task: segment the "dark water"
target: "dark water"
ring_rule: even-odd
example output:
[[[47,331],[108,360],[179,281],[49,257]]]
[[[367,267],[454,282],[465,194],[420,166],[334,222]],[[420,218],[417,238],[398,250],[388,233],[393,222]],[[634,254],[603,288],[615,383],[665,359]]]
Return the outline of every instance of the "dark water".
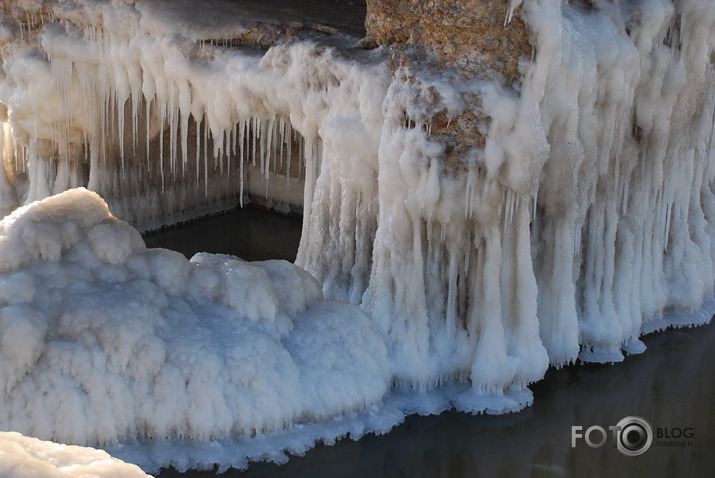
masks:
[[[452,412],[430,417],[411,417],[387,435],[365,437],[358,441],[344,440],[333,446],[319,446],[302,457],[294,457],[287,464],[255,463],[246,471],[230,470],[222,476],[231,477],[513,477],[605,477],[715,477],[715,323],[700,328],[671,330],[643,337],[648,349],[644,354],[628,357],[623,363],[612,365],[579,365],[548,371],[545,378],[531,387],[535,396],[535,405],[517,414],[494,416],[472,416]],[[216,217],[166,232],[163,239],[151,237],[152,245],[191,251],[209,247],[214,251],[263,258],[272,248],[266,244],[296,242],[300,232],[300,220],[260,212]],[[642,416],[652,425],[656,438],[649,451],[638,457],[623,456],[614,446],[610,438],[602,448],[591,448],[581,439],[571,448],[571,426],[580,425],[585,430],[594,424],[605,428],[630,415]],[[178,473],[165,469],[159,477],[209,477],[217,474],[209,472]],[[671,436],[686,433],[693,436],[676,440],[657,437],[658,433]],[[249,216],[248,224],[228,226],[230,221],[240,221]],[[220,248],[224,245],[239,244],[242,250]],[[601,436],[595,431],[591,439],[597,441]],[[240,239],[229,237],[237,230]],[[285,233],[292,239],[280,237]]]
[[[231,254],[250,261],[273,259],[295,260],[301,234],[302,219],[297,216],[283,215],[259,209],[246,207],[221,214],[200,219],[176,226],[145,234],[144,237],[147,247],[161,247],[178,251],[190,258],[197,252],[205,252]]]

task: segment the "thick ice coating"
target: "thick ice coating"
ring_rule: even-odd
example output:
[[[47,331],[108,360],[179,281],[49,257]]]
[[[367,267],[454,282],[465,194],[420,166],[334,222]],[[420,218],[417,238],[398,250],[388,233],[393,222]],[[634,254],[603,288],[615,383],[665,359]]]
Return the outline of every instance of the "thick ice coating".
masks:
[[[4,175],[0,174],[0,208],[8,209],[81,185],[100,193],[118,216],[135,224],[171,220],[244,197],[246,190],[277,202],[302,203],[305,223],[297,263],[319,280],[286,263],[251,264],[224,257],[200,256],[192,264],[173,252],[145,250],[135,230],[111,217],[99,197],[77,190],[25,207],[4,220],[0,242],[2,356],[0,389],[8,406],[0,409],[0,426],[81,443],[102,443],[136,437],[190,437],[199,440],[256,433],[321,420],[378,403],[388,387],[425,392],[446,384],[463,387],[450,403],[462,410],[500,412],[516,410],[531,402],[528,384],[541,378],[548,367],[583,360],[612,362],[645,349],[638,336],[661,327],[706,322],[710,316],[687,315],[713,294],[715,283],[715,165],[713,123],[715,116],[715,4],[709,0],[648,0],[588,2],[533,0],[511,2],[532,34],[533,58],[523,58],[519,85],[388,61],[388,49],[369,51],[313,41],[286,42],[263,51],[231,47],[219,41],[242,32],[230,15],[186,22],[186,3],[163,0],[58,0],[47,18],[22,22],[2,18],[5,45],[0,83]],[[471,115],[481,142],[456,156],[433,130],[432,118],[452,119]],[[221,38],[207,38],[210,21]],[[63,390],[63,401],[53,400],[53,390]]]
[[[0,476],[7,478],[85,478],[89,476],[99,478],[132,478],[149,477],[135,465],[125,463],[110,456],[104,451],[84,447],[63,445],[27,437],[15,432],[0,432]]]
[[[78,188],[21,208],[1,222],[0,334],[0,428],[67,443],[111,444],[119,440],[189,438],[201,440],[253,435],[309,421],[323,420],[380,403],[390,379],[385,345],[381,335],[359,307],[323,300],[319,284],[308,273],[285,261],[248,262],[204,255],[194,264],[175,251],[146,249],[139,234],[130,225],[113,217],[99,195]]]

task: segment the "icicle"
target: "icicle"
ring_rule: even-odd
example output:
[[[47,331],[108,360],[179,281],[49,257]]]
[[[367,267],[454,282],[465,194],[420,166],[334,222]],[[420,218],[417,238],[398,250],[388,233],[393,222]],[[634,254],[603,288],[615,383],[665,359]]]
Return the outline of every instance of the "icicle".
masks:
[[[283,116],[280,116],[279,119],[278,137],[279,159],[279,166],[281,169],[284,168],[284,144],[286,128],[286,122]],[[288,171],[286,171],[286,177],[288,177]]]
[[[161,181],[161,192],[164,193],[165,191],[164,158],[164,131],[166,123],[166,103],[160,100],[159,107],[159,166]]]
[[[154,98],[146,98],[145,100],[146,108],[145,114],[146,118],[145,122],[146,136],[146,150],[147,168],[147,172],[151,172],[152,168],[151,167],[150,142],[151,142],[151,105]]]
[[[306,165],[306,175],[304,191],[304,216],[302,236],[308,237],[308,229],[310,222],[315,183],[315,179],[312,174],[314,166],[313,161],[314,161],[313,152],[314,147],[313,142],[309,140],[305,140],[304,145],[304,161]]]
[[[185,83],[181,83],[179,90],[179,114],[181,118],[180,126],[181,136],[182,169],[182,175],[186,175],[186,169],[188,165],[189,156],[188,149],[189,121],[189,117],[191,113],[191,104],[192,102],[190,86]]]
[[[246,131],[247,125],[247,121],[241,120],[238,127],[238,155],[242,164],[245,160],[246,162],[245,149]]]
[[[286,168],[286,183],[288,183],[291,176],[292,154],[293,154],[292,149],[293,139],[294,135],[292,125],[287,121],[286,148],[287,163]]]
[[[125,114],[124,103],[116,95],[116,89],[115,91],[115,102],[117,110],[117,129],[119,137],[119,146],[121,162],[121,171],[122,179],[125,179]]]
[[[195,134],[196,138],[195,151],[196,182],[196,188],[198,189],[200,185],[200,179],[201,175],[200,171],[201,159],[201,133],[200,135],[202,118],[194,117],[195,125]]]
[[[268,194],[267,186],[270,175],[270,167],[272,158],[274,155],[272,154],[273,150],[274,121],[274,118],[268,118],[266,121],[265,147],[265,168],[264,175],[266,183],[266,194]]]
[[[259,124],[259,131],[260,131],[258,140],[260,151],[260,169],[263,176],[265,179],[267,177],[268,165],[268,159],[267,144],[268,140],[267,129],[267,120],[261,120]]]
[[[245,174],[244,170],[246,162],[248,161],[247,154],[248,147],[247,142],[248,140],[247,135],[250,133],[248,120],[242,120],[239,129],[239,148],[240,170],[240,195],[239,199],[241,208],[244,206],[244,190]]]
[[[220,171],[221,175],[227,175],[226,173],[230,147],[229,131],[224,128],[221,133],[221,141],[222,147],[219,152],[221,158],[220,163]]]
[[[139,138],[139,114],[141,97],[140,96],[140,91],[133,91],[131,98],[132,129],[132,151],[134,155],[136,155],[138,146]]]
[[[179,109],[176,100],[176,96],[175,85],[173,81],[169,81],[168,100],[167,108],[168,108],[169,137],[170,159],[170,170],[172,174],[172,178],[175,182],[176,178],[177,149],[179,122]]]
[[[251,139],[252,143],[251,154],[252,165],[256,167],[257,145],[257,140],[259,137],[258,119],[255,117],[251,117]]]
[[[239,190],[239,203],[241,208],[245,207],[244,206],[244,161],[242,158],[239,162],[240,187]]]
[[[204,167],[204,193],[205,197],[208,197],[208,164],[209,160],[208,153],[209,129],[208,122],[208,118],[204,116],[203,141]]]
[[[296,134],[298,141],[298,151],[299,157],[303,159],[298,163],[299,170],[298,168],[298,177],[300,178],[303,174],[303,166],[305,165],[307,169],[306,154],[306,141],[302,135]],[[307,172],[306,175],[307,177]]]
[[[227,149],[227,176],[230,177],[232,165],[232,159],[235,155],[236,147],[236,125],[237,124],[233,123],[231,129],[227,131],[228,141],[229,145]]]
[[[237,129],[239,125],[238,123],[233,123],[231,128],[230,131],[230,139],[231,151],[230,149],[231,156],[236,156],[238,147],[237,144],[238,138]]]

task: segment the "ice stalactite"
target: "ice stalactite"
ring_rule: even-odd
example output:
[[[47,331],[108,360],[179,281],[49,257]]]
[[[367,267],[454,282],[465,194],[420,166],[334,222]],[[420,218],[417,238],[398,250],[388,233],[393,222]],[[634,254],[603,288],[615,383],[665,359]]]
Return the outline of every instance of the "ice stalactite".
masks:
[[[6,110],[2,116],[5,116],[0,124],[0,157],[2,161],[0,164],[0,214],[4,215],[12,211],[17,204],[16,193],[13,184],[16,180],[17,172],[17,163],[14,139],[10,125],[6,122]]]
[[[274,48],[266,54],[225,48],[201,41],[192,31],[163,36],[150,28],[160,28],[143,18],[138,5],[83,4],[84,16],[76,16],[70,5],[55,6],[61,21],[46,24],[35,40],[19,41],[4,58],[3,102],[11,107],[10,121],[20,144],[28,150],[29,182],[16,187],[20,202],[34,201],[70,187],[87,186],[103,195],[117,214],[144,229],[240,203],[249,195],[281,211],[303,207],[304,190],[312,191],[320,165],[322,127],[331,128],[329,115],[364,129],[362,113],[370,110],[366,99],[381,98],[387,76],[384,71],[376,74],[368,57],[364,69],[348,58],[342,59],[323,46],[308,43]],[[360,87],[359,79],[368,75],[377,80]],[[370,145],[378,142],[374,135],[364,138]],[[307,174],[310,185],[302,187]]]
[[[464,174],[456,174],[440,161],[444,146],[428,140],[422,128],[405,128],[394,124],[380,150],[380,216],[376,237],[371,278],[364,305],[381,327],[388,340],[395,378],[398,384],[427,390],[444,383],[470,381],[475,393],[458,398],[458,406],[467,409],[502,411],[521,408],[529,399],[528,394],[515,401],[500,397],[505,392],[519,392],[529,383],[542,377],[549,361],[539,338],[536,304],[537,288],[531,265],[529,223],[531,215],[529,203],[496,182],[487,180],[474,162]],[[394,184],[407,184],[402,189]]]
[[[306,186],[315,183],[313,192],[306,190],[306,204],[310,204],[304,224],[302,243],[297,262],[308,267],[311,272],[324,281],[324,289],[331,297],[359,304],[367,286],[376,227],[377,197],[377,140],[360,122],[338,117],[320,130],[323,137],[320,170],[306,175]],[[366,144],[375,148],[365,149]]]
[[[527,2],[523,8],[534,33],[535,58],[525,68],[519,94],[490,81],[468,80],[447,85],[429,73],[411,72],[412,78],[401,83],[399,71],[385,101],[386,120],[379,152],[379,212],[370,282],[364,303],[388,337],[396,381],[420,388],[469,376],[473,392],[455,400],[461,406],[494,406],[484,396],[522,388],[542,375],[548,363],[559,365],[577,360],[620,361],[624,354],[644,351],[638,336],[671,307],[693,309],[713,293],[712,204],[713,75],[711,57],[715,11],[701,2],[642,4],[621,11],[615,6],[586,11],[556,2]],[[455,165],[447,161],[443,143],[430,135],[429,118],[441,110],[456,118],[466,106],[454,100],[468,92],[481,98],[485,146]],[[436,90],[437,103],[425,101]]]
[[[551,151],[540,173],[537,214],[533,230],[536,272],[539,283],[539,315],[541,334],[554,364],[573,361],[580,346],[583,359],[619,361],[623,350],[630,353],[644,349],[637,338],[645,322],[662,314],[667,306],[694,308],[713,292],[713,254],[705,213],[712,201],[712,171],[713,81],[709,52],[712,48],[714,11],[707,2],[651,2],[632,6],[622,12],[615,6],[591,13],[556,4],[547,9],[535,3],[526,7],[537,34],[537,58],[525,87],[539,82],[541,118]]]

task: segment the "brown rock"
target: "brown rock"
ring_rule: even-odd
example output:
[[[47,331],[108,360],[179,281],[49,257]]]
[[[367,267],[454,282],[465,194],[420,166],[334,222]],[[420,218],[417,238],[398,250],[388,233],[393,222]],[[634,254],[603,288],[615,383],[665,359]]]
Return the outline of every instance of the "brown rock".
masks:
[[[502,74],[508,83],[518,83],[520,75],[518,68],[520,59],[531,56],[532,49],[526,24],[516,15],[509,24],[505,24],[508,7],[507,0],[368,0],[366,24],[369,39],[380,45],[407,45],[422,48],[434,54],[445,67],[455,67],[473,76],[492,78],[496,74]]]

